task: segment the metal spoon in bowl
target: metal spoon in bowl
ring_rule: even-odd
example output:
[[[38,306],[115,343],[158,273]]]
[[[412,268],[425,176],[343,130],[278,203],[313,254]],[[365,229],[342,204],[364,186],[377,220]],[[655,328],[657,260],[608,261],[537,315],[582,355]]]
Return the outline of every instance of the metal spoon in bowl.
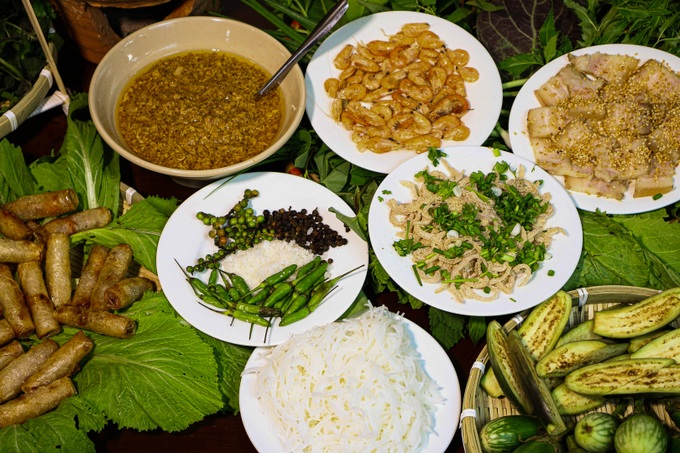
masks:
[[[327,13],[320,21],[302,44],[270,79],[263,86],[258,92],[258,96],[263,96],[269,92],[272,88],[278,84],[299,61],[318,41],[329,33],[333,27],[342,17],[348,8],[348,0],[339,0]]]

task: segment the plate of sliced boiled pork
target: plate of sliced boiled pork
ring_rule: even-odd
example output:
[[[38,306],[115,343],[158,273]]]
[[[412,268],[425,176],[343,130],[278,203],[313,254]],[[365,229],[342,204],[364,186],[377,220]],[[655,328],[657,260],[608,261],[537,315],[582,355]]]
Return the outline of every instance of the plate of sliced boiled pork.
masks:
[[[520,90],[512,106],[509,122],[510,143],[514,153],[536,163],[559,180],[570,193],[577,207],[588,212],[598,210],[612,214],[629,214],[649,211],[666,206],[680,200],[680,58],[658,49],[636,45],[610,44],[580,49],[555,59],[535,73]]]

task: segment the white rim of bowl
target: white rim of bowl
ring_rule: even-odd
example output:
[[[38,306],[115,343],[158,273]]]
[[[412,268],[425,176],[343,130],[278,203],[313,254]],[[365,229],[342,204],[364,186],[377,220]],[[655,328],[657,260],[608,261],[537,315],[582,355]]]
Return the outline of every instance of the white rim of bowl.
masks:
[[[229,174],[235,174],[252,166],[264,160],[267,156],[262,156],[263,152],[247,160],[231,166],[212,169],[198,170],[187,170],[161,166],[145,160],[117,145],[110,145],[116,142],[104,129],[101,125],[98,113],[90,105],[90,113],[93,121],[99,133],[107,144],[128,161],[148,170],[178,178],[189,179],[211,179],[225,176],[225,169],[229,169]],[[267,39],[282,51],[287,56],[291,55],[287,48],[273,37],[259,29],[243,22],[224,18],[201,16],[188,16],[160,21],[137,30],[124,38],[110,49],[97,66],[93,74],[88,96],[93,100],[98,77],[105,63],[117,49],[125,46],[129,41],[153,28],[164,27],[173,22],[217,22],[234,23],[263,34],[263,39]],[[275,142],[269,147],[281,147],[292,135],[296,130],[304,115],[306,99],[304,75],[297,64],[288,75],[297,78],[301,87],[302,95],[293,116],[291,127]]]

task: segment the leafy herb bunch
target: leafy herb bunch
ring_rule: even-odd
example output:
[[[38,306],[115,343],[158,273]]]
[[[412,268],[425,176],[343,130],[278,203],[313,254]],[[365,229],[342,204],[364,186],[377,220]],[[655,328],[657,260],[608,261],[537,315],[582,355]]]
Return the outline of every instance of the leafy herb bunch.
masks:
[[[46,62],[46,59],[39,41],[21,1],[17,0],[0,0],[0,56],[0,115],[8,110],[21,99],[31,87]],[[35,0],[31,3],[44,35],[48,36],[49,26],[56,17],[55,11],[47,0]]]

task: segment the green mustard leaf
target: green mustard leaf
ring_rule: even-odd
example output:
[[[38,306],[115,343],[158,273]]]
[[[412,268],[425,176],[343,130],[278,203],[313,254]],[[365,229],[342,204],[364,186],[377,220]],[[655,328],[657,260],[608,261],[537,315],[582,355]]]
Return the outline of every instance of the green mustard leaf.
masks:
[[[447,350],[454,346],[458,342],[465,336],[466,317],[459,315],[443,311],[433,307],[430,307],[428,312],[430,324],[430,330],[433,337]]]
[[[233,344],[225,342],[199,332],[199,336],[208,344],[213,348],[220,378],[219,383],[219,387],[222,394],[226,398],[227,407],[236,415],[239,411],[239,389],[241,380],[241,376],[246,364],[252,353],[253,348]]]
[[[36,192],[40,193],[45,192],[61,190],[70,187],[70,181],[67,162],[63,159],[53,156],[45,156],[31,163],[29,169],[38,186]]]
[[[218,387],[218,374],[213,349],[201,339],[193,328],[179,321],[177,316],[162,293],[147,293],[144,298],[130,307],[125,314],[138,322],[137,334],[128,339],[119,339],[92,334],[96,347],[92,356],[74,379],[80,396],[120,427],[137,429],[141,431],[159,428],[170,433],[183,430],[193,423],[223,408],[222,396]]]
[[[150,197],[132,205],[128,211],[105,227],[74,234],[71,238],[74,244],[82,241],[99,243],[108,247],[112,247],[124,242],[132,247],[135,261],[152,272],[156,274],[156,263],[155,259],[158,243],[162,230],[168,219],[168,215],[156,209],[157,205],[167,213],[171,209],[171,204],[177,201],[162,203],[158,198]]]
[[[667,289],[673,287],[680,286],[680,223],[665,221],[666,210],[659,210],[631,216],[614,216],[613,220],[626,228],[631,235],[640,243],[643,252],[650,265],[650,277],[657,280],[652,280],[653,287],[660,289]]]
[[[35,185],[24,159],[21,149],[12,145],[7,139],[3,139],[0,143],[0,205],[26,195],[33,194],[35,190]]]
[[[69,117],[68,122],[68,132],[66,136],[60,153],[66,160],[72,185],[78,195],[83,209],[89,209],[101,206],[111,207],[114,191],[116,203],[119,197],[117,183],[114,189],[110,187],[112,180],[110,174],[111,170],[105,175],[104,169],[105,165],[104,147],[101,139],[92,123],[79,121]],[[117,158],[111,157],[111,162],[117,167]],[[117,203],[116,209],[111,212],[117,212]]]
[[[50,452],[71,453],[86,453],[95,451],[95,446],[87,435],[87,431],[80,422],[80,414],[87,415],[80,411],[75,412],[68,407],[74,408],[78,406],[73,402],[79,398],[75,396],[63,401],[58,408],[39,417],[32,419],[21,425],[16,425],[0,429],[0,444],[3,453],[15,452],[20,453],[31,452],[46,453]],[[77,412],[79,422],[77,427],[75,415]]]
[[[643,246],[623,225],[610,217],[601,213],[579,212],[583,227],[584,241],[582,257],[574,273],[565,286],[566,290],[584,286],[611,285],[627,285],[643,287],[656,287],[650,275],[650,262]]]

